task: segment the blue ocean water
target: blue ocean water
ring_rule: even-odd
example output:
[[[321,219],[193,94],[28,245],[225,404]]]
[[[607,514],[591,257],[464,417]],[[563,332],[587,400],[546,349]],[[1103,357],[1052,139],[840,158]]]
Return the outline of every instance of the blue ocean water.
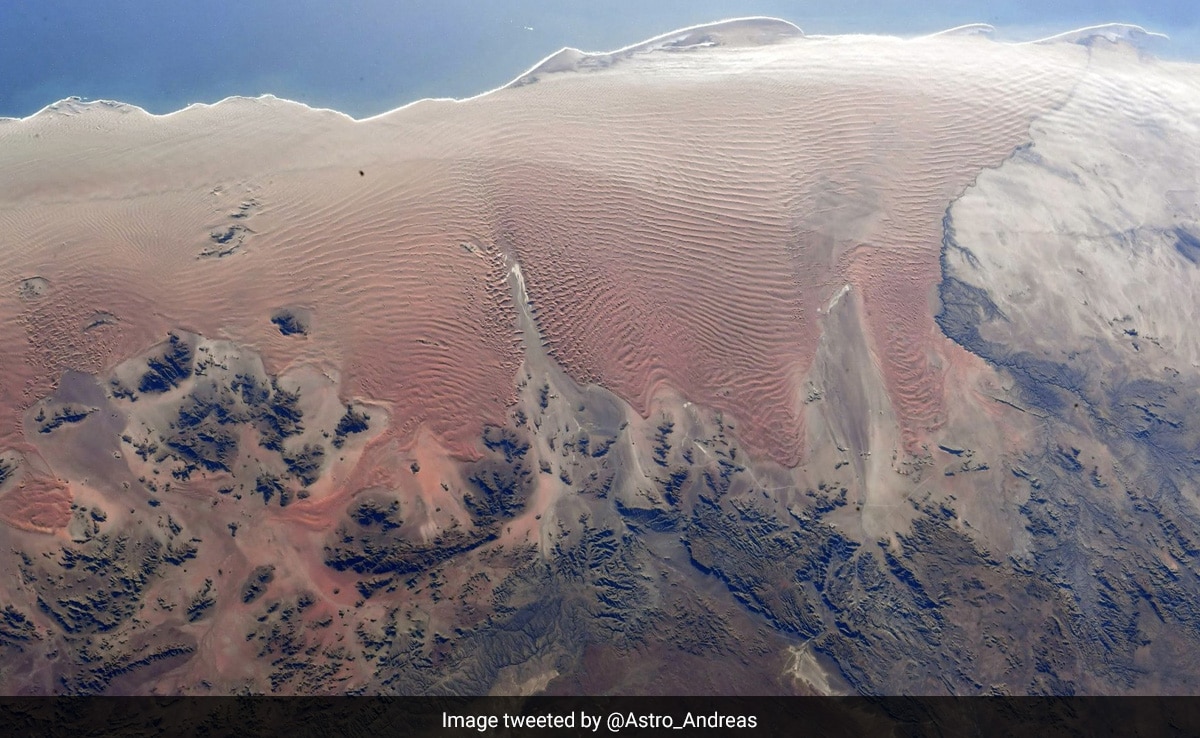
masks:
[[[598,51],[617,48],[676,28],[735,16],[768,15],[792,21],[809,33],[873,32],[906,35],[933,32],[973,21],[997,25],[1003,38],[1029,39],[1093,24],[1117,21],[1136,23],[1173,37],[1156,54],[1200,60],[1200,5],[1193,0],[938,0],[922,3],[892,0],[595,0],[591,2],[446,0],[427,3],[387,0],[255,0],[184,3],[137,0],[0,0],[0,116],[24,116],[67,96],[121,100],[160,113],[233,95],[272,94],[363,117],[424,97],[464,97],[499,86],[563,45]]]

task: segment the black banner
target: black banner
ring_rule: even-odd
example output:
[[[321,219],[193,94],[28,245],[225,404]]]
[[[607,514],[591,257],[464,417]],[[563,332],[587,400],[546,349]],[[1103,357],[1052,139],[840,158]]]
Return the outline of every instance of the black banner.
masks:
[[[420,736],[658,736],[675,735],[730,736],[1169,736],[1200,736],[1200,700],[1185,697],[989,698],[866,698],[767,698],[609,697],[457,698],[347,697],[337,698],[215,697],[13,698],[0,698],[0,721],[6,735],[23,736],[276,736],[302,737],[407,735]]]

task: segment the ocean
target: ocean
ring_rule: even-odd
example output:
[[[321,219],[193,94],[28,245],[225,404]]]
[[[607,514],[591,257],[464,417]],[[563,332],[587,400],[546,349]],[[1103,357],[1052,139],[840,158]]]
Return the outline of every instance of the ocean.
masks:
[[[341,2],[261,0],[182,3],[123,0],[89,3],[78,0],[0,0],[0,116],[22,117],[69,95],[134,103],[156,113],[170,112],[193,102],[213,102],[231,95],[272,94],[364,118],[424,97],[466,97],[502,85],[563,45],[591,51],[618,48],[679,27],[739,16],[768,15],[792,21],[809,33],[886,33],[911,36],[978,21],[998,26],[1001,38],[1030,39],[1093,24],[1117,21],[1135,23],[1173,37],[1153,50],[1161,56],[1200,59],[1200,15],[1193,1],[1071,0],[1051,3],[1021,0],[909,2],[860,0],[805,2],[778,0],[617,0],[602,2],[444,0],[436,4],[379,0],[345,0]]]

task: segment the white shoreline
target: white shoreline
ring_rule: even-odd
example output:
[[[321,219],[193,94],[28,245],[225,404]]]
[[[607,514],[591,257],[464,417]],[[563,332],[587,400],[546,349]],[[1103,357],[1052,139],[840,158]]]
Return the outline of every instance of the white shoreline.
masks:
[[[791,21],[769,16],[747,16],[730,18],[679,28],[614,50],[586,52],[573,47],[565,46],[544,57],[506,83],[477,94],[462,98],[442,97],[421,98],[371,116],[358,118],[331,108],[317,107],[267,93],[255,96],[231,95],[212,103],[196,102],[174,111],[160,114],[152,113],[135,104],[106,99],[84,100],[78,96],[70,96],[49,104],[29,115],[21,118],[0,116],[0,124],[30,121],[65,103],[73,103],[82,106],[102,106],[127,108],[155,118],[167,118],[197,108],[215,107],[233,101],[265,101],[276,100],[301,106],[315,112],[334,113],[355,123],[364,123],[393,114],[418,104],[432,102],[466,103],[510,87],[555,57],[566,52],[577,52],[585,57],[615,55],[702,29],[743,22],[768,22],[784,24],[799,32],[800,37],[814,40],[844,37],[870,37],[916,41],[959,35],[984,38],[990,42],[1017,45],[1060,43],[1075,43],[1088,37],[1103,36],[1111,40],[1133,43],[1129,34],[1141,34],[1151,39],[1170,40],[1166,34],[1150,31],[1139,25],[1119,22],[1092,25],[1028,41],[998,41],[994,39],[995,27],[985,23],[969,23],[934,33],[908,37],[879,34],[842,34],[808,35]]]
[[[1069,43],[1076,43],[1084,38],[1102,36],[1111,41],[1125,41],[1136,45],[1135,36],[1141,35],[1151,39],[1169,40],[1169,36],[1165,34],[1148,30],[1141,26],[1135,24],[1115,22],[1089,26],[1056,34],[1046,37],[1022,43],[1033,44],[1040,44],[1064,42]]]

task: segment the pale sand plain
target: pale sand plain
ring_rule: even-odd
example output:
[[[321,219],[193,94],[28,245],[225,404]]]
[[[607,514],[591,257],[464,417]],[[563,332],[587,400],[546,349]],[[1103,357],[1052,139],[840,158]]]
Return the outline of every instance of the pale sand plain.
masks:
[[[607,55],[562,51],[504,88],[465,101],[425,100],[364,121],[270,97],[230,99],[157,117],[122,103],[63,101],[26,119],[0,121],[0,419],[0,444],[15,469],[0,500],[0,517],[13,526],[67,540],[73,504],[118,498],[149,473],[127,448],[102,448],[82,460],[71,431],[48,439],[31,426],[40,402],[78,402],[111,419],[115,432],[161,434],[187,385],[166,395],[164,409],[112,395],[122,364],[156,352],[175,330],[301,392],[312,426],[286,448],[334,427],[343,402],[375,410],[370,432],[351,440],[304,498],[283,509],[212,517],[215,537],[235,518],[244,526],[221,544],[220,565],[237,584],[265,557],[279,562],[279,580],[321,592],[320,613],[354,601],[353,578],[329,570],[313,554],[352,495],[405,489],[406,535],[425,542],[469,522],[456,464],[480,458],[483,428],[535,403],[531,375],[547,374],[547,385],[603,386],[626,403],[632,436],[651,437],[654,413],[725,419],[782,500],[820,470],[849,463],[855,502],[837,518],[856,539],[887,538],[905,526],[911,495],[945,495],[950,481],[921,481],[923,466],[960,462],[931,450],[948,434],[998,454],[1021,444],[1031,420],[993,397],[1003,383],[986,364],[943,335],[935,322],[946,210],[965,192],[1005,184],[990,172],[1027,141],[1042,118],[1072,116],[1058,142],[1070,157],[1070,124],[1088,128],[1109,95],[1179,98],[1194,91],[1196,75],[1106,44],[1005,45],[965,32],[921,38],[807,37],[782,22],[759,19],[679,33]],[[997,471],[957,483],[982,493],[961,503],[982,538],[1002,552],[1020,550],[1022,533],[1003,519],[1015,495]],[[501,540],[549,547],[568,485],[549,475]],[[195,474],[163,508],[229,505],[219,487],[247,483],[269,462],[246,451],[239,470]],[[210,668],[236,681],[238,644],[205,649]],[[59,396],[69,372],[98,376],[88,402]],[[285,335],[273,318],[294,316],[303,331]],[[203,575],[163,585],[195,593]],[[1007,265],[1021,257],[998,248],[985,257]],[[531,453],[549,459],[557,452],[542,439]],[[1046,296],[1034,315],[1064,309]],[[649,458],[634,440],[629,462]],[[570,408],[554,411],[554,422],[569,424]],[[1197,351],[1185,331],[1173,345]],[[1020,221],[1014,229],[1061,228]]]

